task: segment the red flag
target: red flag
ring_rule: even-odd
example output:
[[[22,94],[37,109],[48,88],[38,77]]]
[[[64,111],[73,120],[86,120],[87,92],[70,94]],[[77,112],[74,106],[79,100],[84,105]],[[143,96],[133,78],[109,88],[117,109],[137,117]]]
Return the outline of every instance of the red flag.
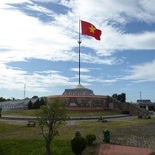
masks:
[[[96,27],[92,24],[88,22],[84,21],[81,20],[81,22],[82,34],[85,35],[91,36],[98,40],[100,40],[100,37],[102,33],[102,31],[98,29],[96,29]]]

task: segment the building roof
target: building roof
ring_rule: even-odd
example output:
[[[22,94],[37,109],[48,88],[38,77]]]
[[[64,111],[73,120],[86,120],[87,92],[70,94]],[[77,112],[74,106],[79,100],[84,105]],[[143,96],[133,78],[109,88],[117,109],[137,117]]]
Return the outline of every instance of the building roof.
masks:
[[[151,100],[149,99],[145,99],[143,100],[137,100],[138,103],[146,104],[151,103]]]
[[[100,95],[51,95],[53,96],[48,96],[48,98],[69,98],[73,97],[78,98],[105,98],[103,99],[108,98],[108,96]]]

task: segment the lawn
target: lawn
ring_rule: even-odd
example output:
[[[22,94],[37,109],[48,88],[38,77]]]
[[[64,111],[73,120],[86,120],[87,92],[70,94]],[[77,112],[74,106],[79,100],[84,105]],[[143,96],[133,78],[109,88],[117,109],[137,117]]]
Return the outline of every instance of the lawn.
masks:
[[[95,142],[94,142],[92,146],[88,147],[84,151],[82,155],[97,155],[98,149],[100,144],[104,143],[103,140],[103,131],[107,129],[111,132],[121,129],[125,129],[137,126],[143,127],[144,126],[149,122],[154,123],[155,119],[154,118],[150,119],[143,119],[133,118],[131,119],[123,118],[127,121],[109,121],[106,123],[99,122],[98,120],[76,121],[68,121],[64,126],[60,127],[59,132],[59,136],[55,137],[54,142],[53,140],[52,147],[53,155],[62,155],[66,154],[69,155],[73,155],[72,151],[71,150],[70,141],[74,136],[76,131],[80,131],[82,137],[84,137],[88,134],[95,134],[97,138]],[[40,133],[40,129],[38,125],[35,127],[26,127],[27,121],[15,121],[11,120],[3,121],[1,119],[0,124],[0,155],[15,155],[13,154],[20,155],[44,155],[45,153],[45,145],[44,140]],[[97,111],[86,111],[80,112],[82,111],[74,112],[69,112],[70,116],[102,116],[118,114],[120,113],[113,112],[103,111],[105,112]],[[2,115],[11,115],[22,116],[20,115],[29,116],[34,116],[35,110],[23,110],[25,111],[7,112],[3,112]]]
[[[41,136],[39,127],[26,127],[26,122],[7,121],[7,122],[0,121],[0,148],[3,152],[3,154],[1,155],[14,155],[14,153],[17,155],[44,155],[45,149],[44,139]],[[73,155],[72,151],[71,150],[70,141],[74,136],[76,131],[80,131],[81,135],[84,137],[88,134],[95,134],[97,138],[93,145],[91,147],[87,147],[85,151],[84,150],[83,155],[93,155],[98,152],[97,151],[99,146],[99,144],[103,143],[103,130],[107,129],[111,130],[114,127],[127,126],[131,123],[125,123],[114,122],[112,121],[107,123],[103,123],[99,122],[97,120],[95,121],[71,121],[66,124],[59,129],[59,136],[55,137],[52,148],[54,155],[64,155],[64,151],[68,155]]]

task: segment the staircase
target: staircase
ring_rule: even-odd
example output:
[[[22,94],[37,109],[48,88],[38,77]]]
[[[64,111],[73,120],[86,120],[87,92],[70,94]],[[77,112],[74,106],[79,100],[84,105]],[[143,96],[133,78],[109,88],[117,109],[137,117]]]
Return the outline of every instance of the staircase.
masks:
[[[108,102],[113,104],[113,108],[120,109],[118,110],[125,111],[129,111],[130,115],[137,115],[142,118],[149,118],[150,116],[149,112],[140,108],[137,106],[127,102],[126,103],[122,102],[119,101],[109,96],[108,97]]]

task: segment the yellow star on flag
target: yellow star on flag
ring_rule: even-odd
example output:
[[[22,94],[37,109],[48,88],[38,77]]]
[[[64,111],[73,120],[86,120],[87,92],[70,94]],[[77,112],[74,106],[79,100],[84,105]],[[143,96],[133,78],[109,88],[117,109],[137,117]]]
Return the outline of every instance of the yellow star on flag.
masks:
[[[90,32],[94,33],[94,32],[96,29],[92,24],[90,28],[89,26]]]
[[[82,34],[85,35],[93,37],[97,40],[101,40],[100,35],[101,37],[102,31],[99,29],[98,29],[92,24],[88,22],[84,21],[81,20],[81,26]]]

